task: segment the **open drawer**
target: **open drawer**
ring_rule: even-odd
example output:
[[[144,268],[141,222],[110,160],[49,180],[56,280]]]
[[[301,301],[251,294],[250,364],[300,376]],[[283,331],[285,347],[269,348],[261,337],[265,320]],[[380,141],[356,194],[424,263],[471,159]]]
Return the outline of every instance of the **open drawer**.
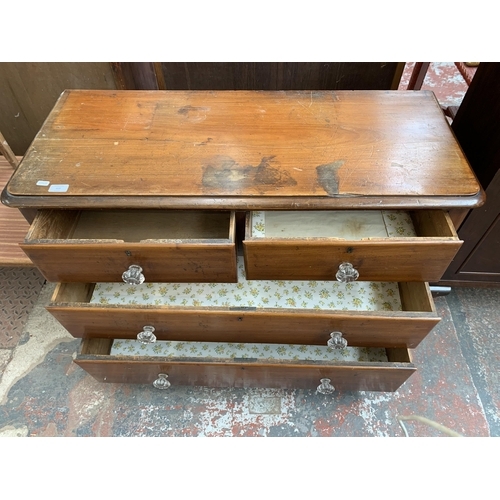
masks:
[[[83,210],[43,210],[38,213],[21,247],[39,269],[47,280],[57,282],[85,282],[92,281],[119,282],[127,280],[131,283],[143,281],[148,282],[235,282],[236,275],[235,212],[222,211],[117,210],[113,211]]]
[[[247,213],[245,236],[243,244],[248,279],[258,279],[327,280],[336,279],[340,264],[348,263],[353,267],[354,279],[370,281],[438,281],[452,260],[462,243],[459,239],[447,212],[439,210],[422,210],[407,212],[370,210],[372,211],[276,211],[252,212]],[[338,279],[343,279],[341,270]]]
[[[181,386],[234,387],[254,387],[316,389],[321,386],[320,392],[328,393],[334,390],[395,391],[416,371],[408,349],[368,349],[346,348],[347,354],[329,351],[325,348],[310,348],[298,345],[236,345],[217,343],[172,343],[167,347],[156,345],[156,349],[142,350],[139,342],[114,341],[110,339],[87,339],[82,341],[75,362],[100,382],[152,384],[158,388]],[[122,345],[116,349],[116,342]]]
[[[235,284],[171,283],[138,285],[134,287],[116,283],[85,284],[81,283],[58,284],[47,309],[75,337],[90,338],[94,337],[134,339],[147,326],[153,327],[155,336],[160,340],[287,343],[325,345],[333,331],[340,331],[350,346],[415,347],[439,321],[427,283],[413,282],[390,283],[376,282],[341,283],[334,281],[249,281],[245,279],[243,261],[238,262],[239,281]]]

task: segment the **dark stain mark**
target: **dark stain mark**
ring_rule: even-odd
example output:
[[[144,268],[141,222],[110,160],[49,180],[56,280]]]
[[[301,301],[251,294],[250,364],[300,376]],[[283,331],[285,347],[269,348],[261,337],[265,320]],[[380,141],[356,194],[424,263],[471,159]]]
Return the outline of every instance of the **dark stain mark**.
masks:
[[[297,183],[290,175],[288,172],[280,170],[280,164],[274,158],[276,157],[273,156],[269,157],[263,157],[260,164],[258,165],[255,176],[255,183],[262,185],[270,185],[280,187],[285,186],[296,185]]]
[[[200,143],[197,143],[194,145],[199,146],[205,146],[211,142],[212,142],[213,139],[209,137],[208,139],[207,137],[207,140]]]
[[[352,253],[353,251],[353,247],[348,247],[346,251],[348,254]]]
[[[203,180],[203,186],[211,188],[224,188],[231,189],[237,186],[245,186],[249,184],[252,176],[253,166],[243,167],[239,166],[231,157],[219,156],[212,160],[209,164],[204,167]]]
[[[316,167],[318,181],[322,188],[331,196],[338,195],[338,186],[339,182],[338,177],[338,171],[341,166],[345,163],[345,160],[339,160],[334,162]]]
[[[182,107],[178,110],[178,114],[180,114],[187,117],[188,116],[192,113],[196,113],[205,112],[209,111],[210,108],[204,107],[196,107],[189,105],[187,105]]]
[[[292,178],[288,172],[280,169],[280,163],[272,156],[263,158],[258,166],[247,165],[243,166],[239,165],[235,160],[227,156],[216,156],[208,164],[203,167],[203,187],[208,188],[227,189],[256,188],[293,186],[297,184],[296,180]]]

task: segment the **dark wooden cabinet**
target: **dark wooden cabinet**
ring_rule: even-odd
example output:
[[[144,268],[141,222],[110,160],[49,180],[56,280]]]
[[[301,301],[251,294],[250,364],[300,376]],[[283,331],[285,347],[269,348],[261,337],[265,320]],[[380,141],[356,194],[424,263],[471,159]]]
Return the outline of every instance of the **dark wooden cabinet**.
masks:
[[[500,63],[481,63],[452,124],[452,128],[467,158],[486,193],[486,201],[484,205],[469,211],[458,229],[458,236],[465,242],[442,278],[441,285],[487,286],[500,286],[500,280],[500,68]]]
[[[404,67],[403,62],[154,62],[141,63],[111,63],[118,87],[125,90],[299,90],[397,90]]]

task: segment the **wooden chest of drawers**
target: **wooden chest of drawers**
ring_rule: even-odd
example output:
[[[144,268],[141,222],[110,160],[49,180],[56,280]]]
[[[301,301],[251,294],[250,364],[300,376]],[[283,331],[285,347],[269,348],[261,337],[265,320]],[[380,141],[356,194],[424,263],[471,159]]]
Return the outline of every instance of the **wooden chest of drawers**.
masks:
[[[101,382],[152,383],[159,388],[180,385],[310,388],[326,393],[337,389],[395,391],[415,370],[410,353],[439,321],[427,281],[438,281],[461,245],[447,212],[450,208],[479,206],[485,197],[431,92],[351,92],[204,92],[64,91],[3,193],[2,202],[9,206],[39,209],[22,248],[49,281],[59,282],[48,309],[82,344],[75,361]]]

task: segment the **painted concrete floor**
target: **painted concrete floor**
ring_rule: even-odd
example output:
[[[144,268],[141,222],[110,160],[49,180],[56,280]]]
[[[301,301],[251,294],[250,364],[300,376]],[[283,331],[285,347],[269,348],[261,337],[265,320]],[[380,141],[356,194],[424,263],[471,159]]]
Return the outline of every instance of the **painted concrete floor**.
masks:
[[[354,437],[377,436],[405,436],[397,417],[415,415],[429,419],[465,436],[500,436],[500,289],[480,289],[454,288],[449,296],[435,298],[435,302],[442,321],[414,351],[414,361],[419,370],[396,393],[340,392],[327,396],[304,390],[242,389],[214,389],[198,387],[173,387],[166,391],[159,391],[150,386],[98,383],[72,362],[79,342],[71,337],[45,310],[55,285],[46,283],[36,270],[0,268],[0,299],[3,305],[0,320],[0,436],[287,436],[339,436]],[[430,84],[443,105],[458,105],[466,88],[456,75],[450,78],[447,89],[435,86],[433,78],[453,71],[452,63],[433,63],[423,88]],[[436,437],[447,434],[421,421],[411,420],[405,423],[408,435]],[[409,78],[409,67],[402,78]]]

